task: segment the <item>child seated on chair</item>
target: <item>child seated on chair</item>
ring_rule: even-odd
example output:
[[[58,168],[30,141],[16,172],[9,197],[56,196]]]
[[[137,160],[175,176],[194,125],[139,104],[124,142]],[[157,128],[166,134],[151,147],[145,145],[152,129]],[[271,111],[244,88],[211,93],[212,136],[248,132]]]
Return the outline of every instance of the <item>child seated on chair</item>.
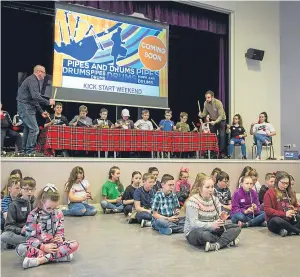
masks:
[[[54,108],[54,114],[51,114],[48,119],[47,117],[45,124],[44,125],[45,128],[51,126],[68,126],[68,119],[63,115],[62,114],[63,106],[61,102],[56,102]],[[66,150],[61,150],[64,157],[68,157],[68,151]]]
[[[183,233],[184,224],[185,218],[183,217],[179,218],[180,209],[180,205],[177,196],[173,192],[174,186],[175,184],[174,177],[168,174],[164,174],[161,180],[162,187],[161,191],[156,193],[153,200],[152,207],[153,214],[152,221],[152,225],[153,229],[164,235],[169,235],[173,233]]]
[[[79,115],[77,115],[71,120],[69,124],[70,126],[79,127],[90,127],[92,124],[92,120],[91,118],[87,116],[88,112],[88,108],[84,105],[81,105],[79,108]]]
[[[44,126],[45,128],[51,126],[55,125],[66,126],[68,125],[68,121],[66,117],[63,115],[62,114],[63,106],[61,102],[56,102],[54,108],[54,114],[51,114],[49,117],[51,118],[47,118],[45,123]]]
[[[149,121],[149,117],[150,115],[149,110],[145,109],[142,112],[142,119],[139,119],[136,123],[135,121],[134,126],[136,129],[145,130],[153,130],[153,125],[151,121]]]
[[[256,144],[257,148],[257,155],[256,160],[261,160],[262,145],[269,145],[271,142],[272,136],[276,136],[276,132],[274,128],[271,123],[268,122],[268,116],[266,112],[262,112],[259,116],[259,119],[258,123],[252,123],[250,129],[250,134],[254,136],[254,143]]]
[[[176,128],[173,121],[171,120],[172,116],[172,111],[170,110],[166,110],[165,113],[165,119],[164,119],[159,122],[159,126],[158,130],[167,131],[171,131],[176,130]]]
[[[129,110],[127,109],[123,109],[121,113],[122,118],[117,120],[117,122],[115,124],[115,128],[128,129],[134,129],[134,125],[133,121],[129,119],[130,115]]]
[[[6,137],[10,137],[8,138],[13,139],[16,145],[17,149],[18,152],[22,152],[23,149],[22,144],[22,138],[20,134],[14,130],[13,129],[14,126],[12,121],[8,112],[2,110],[2,103],[0,103],[0,107],[1,109],[0,113],[1,117],[1,152],[3,151],[4,141]]]
[[[245,138],[247,135],[245,129],[244,129],[241,116],[239,114],[235,114],[237,115],[234,115],[232,125],[227,125],[227,128],[226,132],[231,134],[230,135],[230,139],[229,150],[228,158],[231,159],[235,144],[240,144],[242,153],[242,159],[247,159],[246,156],[246,149]]]
[[[180,122],[177,122],[176,127],[176,131],[183,132],[190,132],[190,128],[189,124],[186,123],[188,118],[188,114],[185,112],[181,112],[180,115]],[[177,157],[182,158],[188,158],[190,153],[188,152],[183,152],[181,153],[177,153]]]
[[[93,121],[93,127],[103,128],[105,129],[112,128],[114,127],[113,123],[109,120],[107,119],[108,115],[108,110],[104,108],[103,107],[100,111],[100,118]]]

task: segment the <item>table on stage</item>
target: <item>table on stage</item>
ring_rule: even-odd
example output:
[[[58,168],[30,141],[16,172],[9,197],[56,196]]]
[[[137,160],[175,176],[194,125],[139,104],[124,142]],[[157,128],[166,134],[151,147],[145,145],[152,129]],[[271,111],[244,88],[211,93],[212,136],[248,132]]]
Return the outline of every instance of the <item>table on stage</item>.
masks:
[[[100,155],[100,151],[109,151],[120,152],[124,151],[131,152],[145,151],[152,152],[186,152],[219,151],[217,138],[215,134],[208,134],[193,132],[186,133],[173,131],[168,132],[160,131],[128,130],[120,129],[102,129],[90,127],[49,126],[51,127],[45,128],[41,131],[37,151],[42,152],[47,156],[52,156],[55,150],[72,150],[97,151]]]

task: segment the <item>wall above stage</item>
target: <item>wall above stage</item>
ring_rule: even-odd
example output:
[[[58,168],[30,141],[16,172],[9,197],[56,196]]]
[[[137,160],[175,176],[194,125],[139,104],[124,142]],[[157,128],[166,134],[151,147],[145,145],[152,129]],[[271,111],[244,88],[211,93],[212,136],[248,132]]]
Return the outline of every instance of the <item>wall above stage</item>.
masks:
[[[230,96],[231,111],[229,121],[230,123],[234,114],[238,113],[242,115],[245,127],[248,133],[252,122],[257,122],[259,113],[265,111],[269,114],[269,121],[273,124],[277,134],[274,138],[275,154],[276,157],[280,156],[281,135],[280,91],[280,31],[279,2],[265,1],[191,1],[194,5],[222,12],[227,12],[231,14],[230,23]],[[248,48],[260,49],[265,51],[265,55],[263,61],[246,60],[245,55]],[[251,146],[253,141],[252,136],[248,136],[247,141],[247,151],[250,158]]]

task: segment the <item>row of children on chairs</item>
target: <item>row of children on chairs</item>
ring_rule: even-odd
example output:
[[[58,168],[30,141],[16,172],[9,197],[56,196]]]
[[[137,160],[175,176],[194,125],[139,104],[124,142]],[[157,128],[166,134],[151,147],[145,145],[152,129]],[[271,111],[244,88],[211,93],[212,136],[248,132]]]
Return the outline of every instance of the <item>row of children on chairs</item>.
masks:
[[[108,118],[108,111],[104,108],[100,110],[100,118],[93,120],[87,116],[88,112],[88,108],[83,105],[79,107],[79,115],[74,117],[69,123],[66,117],[62,115],[62,103],[56,102],[54,109],[55,113],[49,116],[44,126],[47,127],[54,125],[66,125],[82,127],[109,128],[135,129],[148,130],[153,130],[153,124],[149,119],[150,113],[146,109],[142,111],[142,119],[140,119],[134,123],[130,118],[130,114],[128,109],[123,109],[121,113],[121,117],[114,125]],[[241,146],[242,158],[246,160],[246,149],[245,138],[247,137],[247,133],[243,125],[243,121],[240,113],[233,116],[232,125],[227,125],[227,132],[230,136],[230,140],[228,154],[228,158],[232,158],[234,147],[237,144]],[[254,135],[254,139],[257,146],[257,155],[260,160],[263,144],[270,143],[269,136],[276,134],[273,126],[268,121],[268,114],[264,112],[260,114],[259,121],[257,124],[251,124],[250,133]],[[157,130],[168,131],[190,132],[191,130],[190,126],[187,122],[188,118],[188,114],[185,112],[180,113],[180,121],[176,124],[171,120],[172,116],[172,111],[166,109],[165,114],[165,118],[160,121],[158,125],[153,121],[155,123]],[[196,124],[199,128],[193,123],[194,127],[192,131],[196,132],[211,133],[216,133],[214,125],[210,124],[210,116],[206,114],[205,118],[199,118],[200,122]]]
[[[248,166],[244,169],[238,182],[238,187],[232,197],[228,186],[229,178],[227,173],[216,168],[209,177],[203,173],[198,174],[192,187],[189,181],[189,173],[187,168],[181,168],[178,182],[171,174],[166,174],[158,181],[158,169],[154,167],[150,168],[148,173],[142,175],[139,171],[132,172],[132,182],[125,190],[120,181],[120,169],[114,165],[109,171],[108,179],[102,187],[102,198],[101,205],[105,214],[123,212],[129,224],[137,222],[143,227],[150,227],[164,235],[170,235],[174,233],[184,233],[188,242],[195,246],[204,246],[205,251],[218,250],[225,247],[235,246],[239,241],[238,237],[242,228],[258,226],[267,226],[270,231],[283,236],[300,234],[300,228],[299,207],[293,187],[293,177],[284,171],[266,174],[266,183],[261,187],[257,180],[258,173]],[[19,256],[26,257],[23,262],[23,268],[34,267],[44,263],[50,262],[71,261],[73,252],[78,248],[78,243],[74,241],[67,241],[64,236],[64,216],[94,216],[97,212],[93,206],[88,204],[88,200],[93,198],[90,191],[91,187],[85,176],[83,167],[75,167],[71,172],[69,179],[64,187],[69,200],[68,209],[59,210],[59,194],[55,185],[48,184],[40,192],[35,200],[34,195],[36,184],[34,179],[30,177],[21,178],[23,174],[14,172],[9,179],[7,186],[7,194],[2,200],[1,206],[3,219],[5,223],[1,239],[8,247],[15,247]],[[185,217],[180,216],[181,210],[185,211]]]

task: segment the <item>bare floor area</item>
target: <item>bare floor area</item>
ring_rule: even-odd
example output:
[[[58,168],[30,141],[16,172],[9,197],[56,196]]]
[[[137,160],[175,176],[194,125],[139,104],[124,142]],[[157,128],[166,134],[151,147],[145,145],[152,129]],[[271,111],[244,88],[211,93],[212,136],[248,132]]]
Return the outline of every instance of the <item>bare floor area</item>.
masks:
[[[215,252],[205,253],[203,249],[198,249],[189,245],[182,234],[176,234],[169,236],[161,236],[150,228],[142,228],[137,224],[128,225],[123,215],[105,215],[101,214],[94,217],[76,218],[65,218],[66,239],[72,240],[77,239],[81,247],[74,255],[73,261],[69,263],[61,263],[49,264],[25,270],[22,269],[22,259],[17,257],[14,250],[1,250],[1,272],[4,277],[12,276],[17,277],[51,276],[64,277],[70,276],[75,277],[93,277],[98,276],[105,277],[120,276],[124,277],[135,276],[149,277],[148,276],[197,277],[201,276],[206,277],[279,277],[283,276],[300,277],[300,236],[295,236],[282,238],[269,232],[266,228],[255,228],[243,229],[240,238],[240,244],[236,247],[226,249]]]

